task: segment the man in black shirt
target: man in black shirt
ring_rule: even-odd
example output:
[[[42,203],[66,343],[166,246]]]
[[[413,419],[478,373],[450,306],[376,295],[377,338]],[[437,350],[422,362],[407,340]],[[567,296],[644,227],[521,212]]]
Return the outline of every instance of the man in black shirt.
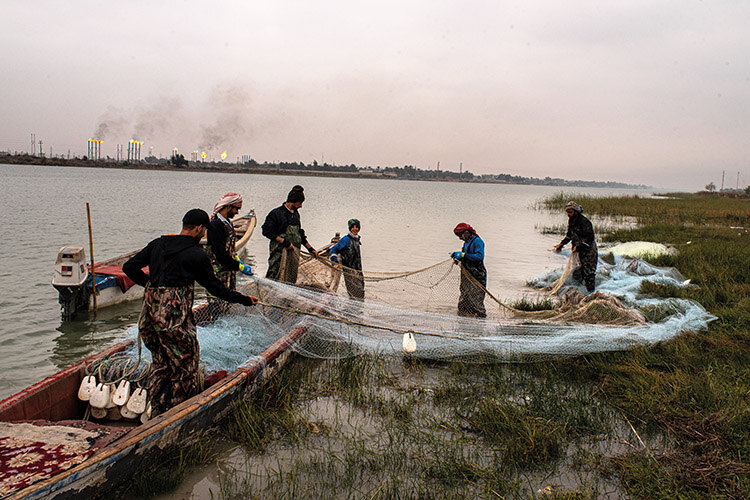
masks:
[[[207,244],[205,249],[210,259],[215,275],[231,290],[236,289],[236,270],[248,275],[252,275],[252,269],[240,260],[235,250],[236,237],[234,227],[231,221],[239,212],[242,207],[242,196],[236,193],[228,192],[215,205],[209,227],[207,229]]]
[[[303,244],[313,256],[317,257],[317,252],[308,241],[302,228],[298,210],[302,207],[305,198],[302,186],[296,185],[288,194],[286,202],[273,210],[268,214],[262,226],[262,234],[269,239],[269,252],[267,278],[294,284],[296,283],[299,260],[299,250]]]
[[[184,214],[181,233],[162,236],[154,240],[123,265],[123,272],[136,283],[145,288],[143,305],[138,325],[140,335],[153,357],[147,388],[154,414],[165,411],[197,394],[202,390],[199,369],[199,346],[196,336],[196,327],[192,311],[195,281],[202,285],[209,293],[229,302],[238,303],[248,306],[257,304],[257,298],[228,289],[214,274],[209,258],[198,245],[210,222],[206,211],[193,209]],[[149,270],[148,275],[142,271],[147,265]]]
[[[575,202],[571,201],[566,204],[565,210],[569,218],[567,232],[565,237],[559,244],[555,246],[555,251],[559,253],[564,245],[572,241],[572,252],[577,252],[580,260],[580,267],[573,272],[573,277],[576,281],[584,283],[589,292],[593,292],[595,288],[595,275],[598,262],[598,249],[596,244],[593,226],[589,219],[582,215],[583,208]]]

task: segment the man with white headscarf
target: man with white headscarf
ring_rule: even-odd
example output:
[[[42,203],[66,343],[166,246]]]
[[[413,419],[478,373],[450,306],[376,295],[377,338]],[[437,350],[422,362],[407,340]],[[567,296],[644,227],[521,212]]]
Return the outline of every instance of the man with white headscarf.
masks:
[[[572,201],[566,204],[565,211],[569,218],[567,232],[565,237],[559,244],[554,247],[555,251],[559,253],[568,242],[572,242],[572,252],[577,252],[580,260],[580,267],[573,272],[573,279],[580,283],[584,283],[589,292],[595,291],[595,275],[598,262],[598,249],[596,244],[593,226],[589,219],[582,215],[583,209],[580,205]]]
[[[250,266],[244,264],[238,257],[235,250],[236,237],[234,228],[231,219],[238,214],[242,206],[242,195],[232,192],[228,192],[215,204],[207,234],[207,245],[205,249],[211,261],[214,272],[224,285],[231,290],[236,289],[236,272],[240,271],[247,275],[253,275]]]

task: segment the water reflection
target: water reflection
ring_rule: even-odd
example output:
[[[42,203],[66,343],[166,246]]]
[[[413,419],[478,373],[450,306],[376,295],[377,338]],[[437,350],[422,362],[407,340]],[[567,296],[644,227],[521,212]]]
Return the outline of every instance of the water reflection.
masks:
[[[118,341],[122,340],[123,334],[129,327],[137,322],[140,311],[141,301],[127,303],[110,306],[99,311],[94,315],[92,311],[87,314],[81,312],[76,320],[62,323],[55,329],[61,334],[54,338],[54,345],[49,359],[56,367],[62,369]]]

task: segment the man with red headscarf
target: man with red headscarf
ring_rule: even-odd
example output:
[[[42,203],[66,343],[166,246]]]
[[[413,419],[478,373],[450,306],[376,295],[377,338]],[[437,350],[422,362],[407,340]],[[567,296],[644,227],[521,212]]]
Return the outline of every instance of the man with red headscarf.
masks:
[[[231,290],[236,289],[236,270],[248,275],[252,275],[251,267],[242,263],[236,255],[235,246],[236,240],[235,231],[231,219],[238,214],[242,206],[242,195],[232,192],[228,192],[218,201],[214,207],[210,224],[207,230],[207,245],[205,249],[211,261],[214,272],[224,285]]]
[[[470,224],[460,222],[454,229],[454,234],[464,242],[463,246],[461,251],[454,252],[450,255],[456,262],[461,264],[460,295],[458,306],[458,314],[464,316],[486,318],[486,311],[484,306],[485,290],[487,282],[487,273],[484,264],[484,243]]]

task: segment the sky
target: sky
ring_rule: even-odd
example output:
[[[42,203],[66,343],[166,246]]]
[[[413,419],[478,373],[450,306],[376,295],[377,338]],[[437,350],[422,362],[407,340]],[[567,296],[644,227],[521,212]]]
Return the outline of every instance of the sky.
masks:
[[[412,165],[422,169],[463,170],[478,174],[500,174],[623,182],[698,191],[711,181],[719,187],[724,171],[726,188],[750,183],[750,2],[715,0],[543,1],[459,0],[173,1],[90,2],[3,0],[0,40],[0,150],[29,151],[32,133],[47,154],[84,155],[88,137],[103,139],[102,155],[115,156],[116,146],[134,138],[144,142],[142,152],[168,157],[174,147],[184,154],[203,150],[213,157],[225,149],[230,160],[247,154],[259,162],[281,161],[381,167]]]

